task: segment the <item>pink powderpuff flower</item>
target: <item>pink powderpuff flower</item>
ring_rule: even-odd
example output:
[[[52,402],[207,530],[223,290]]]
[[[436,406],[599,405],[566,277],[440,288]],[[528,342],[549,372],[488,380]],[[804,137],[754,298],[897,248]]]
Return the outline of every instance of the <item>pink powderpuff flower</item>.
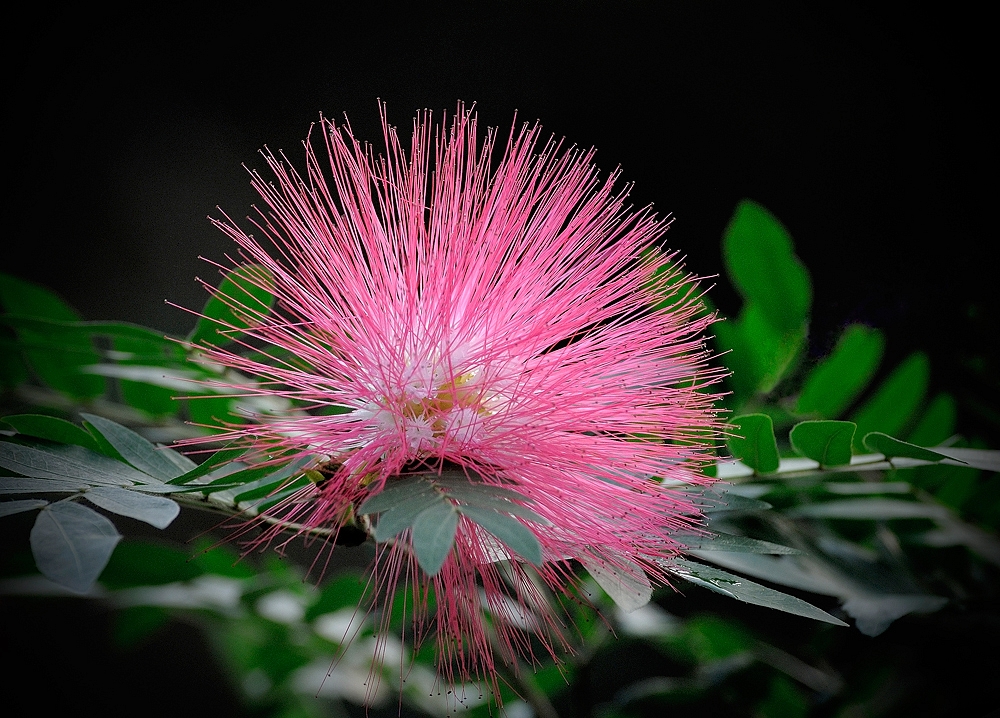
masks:
[[[691,496],[676,488],[710,481],[699,471],[721,426],[712,389],[723,374],[711,366],[703,332],[713,319],[702,311],[696,281],[676,268],[663,272],[664,255],[654,251],[670,222],[627,205],[628,188],[615,189],[618,171],[600,180],[591,152],[539,139],[540,126],[513,127],[497,163],[492,163],[498,143],[493,129],[480,142],[474,113],[460,105],[451,121],[435,127],[427,111],[415,119],[409,155],[382,110],[385,156],[354,139],[350,128],[321,119],[322,146],[307,138],[305,175],[268,151],[264,154],[276,183],[252,171],[252,182],[267,207],[252,221],[260,238],[241,229],[228,217],[215,223],[239,245],[242,264],[250,264],[278,300],[271,314],[237,306],[252,322],[242,342],[275,358],[207,345],[200,347],[207,359],[257,379],[239,389],[258,396],[291,398],[299,410],[228,427],[221,437],[285,456],[314,456],[314,483],[270,510],[267,542],[283,530],[336,533],[345,522],[356,521],[377,539],[372,581],[374,598],[390,602],[398,584],[407,585],[418,638],[432,626],[444,679],[481,678],[496,683],[497,660],[509,664],[541,647],[554,657],[569,646],[548,591],[558,597],[578,585],[573,562],[640,587],[667,581],[660,564],[682,550],[677,532],[696,530],[701,518]],[[412,511],[422,497],[430,508],[392,530],[376,514],[407,500]]]

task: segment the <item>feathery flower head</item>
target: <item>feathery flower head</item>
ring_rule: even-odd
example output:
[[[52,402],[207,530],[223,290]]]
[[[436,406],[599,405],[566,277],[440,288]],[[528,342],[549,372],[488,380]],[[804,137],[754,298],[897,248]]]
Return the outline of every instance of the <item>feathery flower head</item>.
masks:
[[[230,428],[223,436],[265,449],[314,458],[315,483],[271,510],[276,532],[293,524],[301,531],[330,530],[356,519],[376,539],[375,594],[389,600],[398,581],[412,587],[418,624],[433,614],[440,666],[446,677],[494,677],[495,661],[531,652],[529,633],[554,655],[564,647],[554,614],[545,612],[546,591],[563,592],[574,584],[572,561],[637,582],[666,581],[658,562],[679,552],[676,532],[696,526],[701,518],[689,497],[668,487],[707,482],[699,469],[720,426],[711,389],[722,374],[710,366],[703,333],[712,319],[701,312],[696,283],[677,269],[662,272],[663,257],[654,250],[670,222],[626,205],[628,190],[614,188],[619,173],[600,179],[591,152],[540,139],[538,125],[513,128],[494,167],[497,134],[491,129],[480,144],[475,115],[460,105],[450,122],[435,128],[428,112],[415,118],[409,154],[382,112],[385,155],[354,139],[350,127],[321,120],[322,145],[307,139],[305,173],[300,175],[282,156],[264,153],[276,184],[253,172],[252,181],[267,207],[253,220],[259,239],[226,217],[216,224],[238,244],[244,262],[257,266],[278,302],[268,315],[242,307],[252,322],[247,335],[273,359],[212,346],[202,348],[208,358],[258,380],[243,391],[292,399],[297,411]],[[527,625],[518,605],[541,617],[539,625]]]

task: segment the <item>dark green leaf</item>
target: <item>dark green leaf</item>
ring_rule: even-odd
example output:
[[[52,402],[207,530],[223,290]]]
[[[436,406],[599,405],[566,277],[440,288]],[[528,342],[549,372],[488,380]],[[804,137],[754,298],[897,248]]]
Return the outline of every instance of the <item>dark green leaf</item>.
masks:
[[[702,513],[706,514],[727,511],[758,511],[771,509],[772,505],[762,500],[746,497],[727,491],[717,485],[706,489],[691,489],[684,492],[695,497],[697,505]]]
[[[7,314],[60,321],[75,321],[80,319],[80,315],[52,291],[35,284],[4,273],[0,273],[0,303]]]
[[[723,252],[727,270],[734,285],[745,299],[759,306],[768,323],[784,334],[800,330],[809,312],[811,301],[811,285],[807,270],[794,253],[791,237],[779,221],[763,207],[747,199],[739,203],[723,235]]]
[[[902,433],[922,402],[926,391],[929,375],[929,360],[923,352],[916,352],[903,361],[887,378],[872,397],[853,414],[852,419],[858,427],[855,437],[855,449],[859,451],[863,450],[862,438],[871,432],[881,432],[891,435],[898,435]]]
[[[764,414],[748,414],[732,418],[731,422],[734,426],[733,433],[737,434],[727,439],[727,446],[734,457],[758,473],[770,473],[776,471],[779,465],[779,457],[771,418]]]
[[[821,466],[837,466],[851,463],[852,445],[856,425],[851,422],[828,420],[801,422],[793,427],[789,436],[793,449],[804,456],[819,462]]]
[[[880,331],[861,325],[854,324],[845,329],[832,353],[810,372],[806,377],[795,408],[796,413],[803,415],[814,414],[824,418],[833,419],[840,415],[868,385],[877,370],[884,351],[885,339]]]
[[[957,415],[955,398],[950,394],[943,392],[936,395],[925,409],[917,424],[906,439],[909,443],[926,447],[939,445],[954,435]]]
[[[738,600],[845,627],[847,624],[822,610],[798,598],[752,582],[742,577],[712,567],[678,558],[674,558],[668,563],[662,564],[664,569],[688,581]]]
[[[437,503],[426,509],[417,517],[413,525],[411,534],[413,548],[420,566],[427,575],[437,574],[452,548],[460,516],[450,502]]]
[[[73,502],[63,501],[50,505],[40,512],[30,533],[30,544],[36,564],[41,573],[54,582],[75,592],[82,593],[89,591],[107,563],[115,547],[122,538],[110,521],[95,511]]]
[[[3,420],[21,434],[53,441],[58,443],[78,445],[98,453],[99,448],[93,437],[87,431],[72,423],[58,418],[45,415],[33,414],[21,414],[4,417]]]
[[[101,434],[129,464],[149,475],[164,481],[176,478],[184,473],[168,458],[150,442],[132,430],[106,418],[82,412],[81,416]]]
[[[872,451],[883,454],[890,459],[898,457],[903,457],[935,462],[941,461],[949,458],[948,456],[934,451],[899,440],[880,432],[871,432],[863,437],[863,445]]]
[[[274,281],[270,271],[259,265],[246,265],[229,272],[207,303],[197,324],[188,339],[194,344],[203,343],[218,345],[226,344],[243,330],[256,325],[267,316],[274,301],[273,289]]]
[[[219,467],[234,461],[243,455],[246,451],[245,447],[230,448],[228,446],[218,451],[195,468],[167,482],[171,484],[178,484],[182,485],[187,484],[194,480],[211,473]]]
[[[468,505],[462,505],[457,508],[461,513],[490,533],[511,551],[533,564],[538,565],[542,564],[542,550],[537,538],[533,532],[518,520],[505,513],[480,508]]]
[[[189,580],[199,576],[202,572],[191,559],[191,552],[189,548],[182,550],[147,541],[127,540],[117,546],[108,564],[100,577],[101,583],[112,590],[140,586],[151,586]]]

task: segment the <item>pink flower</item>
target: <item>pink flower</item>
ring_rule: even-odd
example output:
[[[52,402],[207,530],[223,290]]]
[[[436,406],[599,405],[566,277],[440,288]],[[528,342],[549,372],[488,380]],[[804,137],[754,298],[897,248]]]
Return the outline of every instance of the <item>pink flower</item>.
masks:
[[[494,677],[495,660],[530,654],[530,632],[555,656],[565,645],[545,592],[566,592],[574,585],[573,558],[594,569],[666,583],[657,562],[678,553],[677,531],[698,525],[700,514],[684,494],[665,487],[706,482],[699,469],[719,425],[710,389],[721,376],[709,363],[695,282],[674,270],[661,274],[662,255],[651,253],[670,223],[625,204],[629,191],[614,188],[618,173],[599,179],[592,154],[552,140],[540,143],[538,125],[513,128],[494,167],[497,136],[490,130],[480,145],[475,116],[460,106],[450,123],[433,129],[429,112],[415,118],[409,156],[383,114],[384,157],[354,139],[349,127],[320,122],[324,145],[306,141],[306,174],[299,174],[281,157],[264,154],[277,183],[251,175],[267,209],[254,220],[257,238],[226,218],[216,224],[238,243],[243,260],[268,269],[277,301],[274,312],[253,322],[250,343],[282,351],[268,362],[206,345],[207,358],[259,380],[249,393],[289,398],[305,410],[229,428],[228,436],[258,447],[314,456],[321,480],[271,511],[282,522],[335,531],[364,501],[394,486],[429,495],[437,512],[378,539],[373,585],[378,599],[390,600],[398,581],[410,585],[418,627],[433,613],[441,668],[446,677]],[[431,529],[452,537],[436,561],[412,548]],[[461,482],[479,489],[485,502],[464,504]]]

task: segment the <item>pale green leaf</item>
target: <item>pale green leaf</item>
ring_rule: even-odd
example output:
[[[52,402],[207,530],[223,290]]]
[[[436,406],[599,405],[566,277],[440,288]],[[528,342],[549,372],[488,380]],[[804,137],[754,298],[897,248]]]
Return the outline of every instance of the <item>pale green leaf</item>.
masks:
[[[469,505],[459,505],[458,509],[462,514],[490,533],[508,549],[533,564],[538,565],[542,564],[542,550],[538,540],[534,533],[522,523],[508,514]]]
[[[450,502],[443,502],[434,504],[419,514],[413,524],[411,534],[412,545],[420,566],[427,575],[436,575],[452,549],[460,515]]]
[[[73,502],[63,501],[45,507],[39,514],[30,533],[30,544],[36,564],[41,573],[54,582],[75,592],[84,593],[90,590],[109,560],[114,549],[122,537],[108,519],[91,509]]]

